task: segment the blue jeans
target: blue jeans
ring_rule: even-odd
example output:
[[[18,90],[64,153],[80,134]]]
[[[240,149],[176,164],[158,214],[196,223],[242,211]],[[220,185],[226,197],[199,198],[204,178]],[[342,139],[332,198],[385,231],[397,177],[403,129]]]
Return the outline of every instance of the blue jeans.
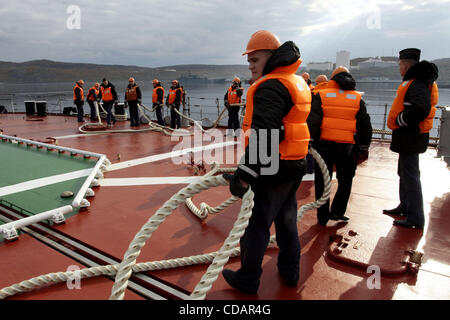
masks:
[[[423,198],[420,178],[419,161],[419,154],[404,154],[400,153],[398,161],[398,170],[397,172],[400,178],[399,184],[400,206],[401,209],[405,210],[407,217],[407,221],[414,224],[423,225],[425,221],[424,217],[423,202]]]

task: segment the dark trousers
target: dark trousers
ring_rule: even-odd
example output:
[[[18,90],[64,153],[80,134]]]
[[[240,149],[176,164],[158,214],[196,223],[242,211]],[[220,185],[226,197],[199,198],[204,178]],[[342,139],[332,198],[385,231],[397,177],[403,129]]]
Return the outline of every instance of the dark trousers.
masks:
[[[90,119],[91,121],[95,121],[97,116],[96,109],[94,103],[94,101],[88,100],[88,103],[90,107]]]
[[[326,163],[331,179],[334,165],[336,168],[336,175],[338,182],[338,187],[331,206],[331,213],[330,210],[330,202],[329,200],[317,210],[317,215],[319,224],[325,225],[329,219],[330,215],[342,216],[345,214],[352,187],[352,182],[356,169],[356,164],[352,158],[351,153],[352,145],[335,143],[336,142],[325,142],[325,148],[318,147],[317,150]],[[316,200],[322,196],[324,188],[324,184],[323,175],[316,161],[314,165],[315,189],[315,196]]]
[[[179,110],[179,106],[177,107],[175,106],[171,108],[171,113],[170,111],[171,119],[171,128],[175,129],[177,128],[181,128],[181,122],[180,115],[173,109],[176,108],[176,110]]]
[[[162,106],[160,106],[155,109],[155,110],[157,118],[158,124],[163,126],[165,125],[162,114],[162,108],[163,110]],[[157,106],[157,104],[153,104],[153,108]]]
[[[84,111],[83,109],[84,101],[78,101],[74,100],[74,104],[76,105],[77,111],[78,122],[82,122],[83,121]]]
[[[400,206],[407,214],[407,221],[414,224],[423,225],[425,221],[424,217],[422,189],[420,180],[419,159],[419,154],[404,154],[400,153],[398,163],[398,174],[400,178],[399,184]]]
[[[103,101],[103,106],[106,112],[107,112],[106,121],[108,125],[111,124],[111,120],[115,121],[115,118],[113,114],[112,113],[112,108],[114,104],[114,101],[112,100],[110,101]]]
[[[228,110],[228,129],[231,129],[236,130],[240,128],[239,113],[240,108],[238,107],[229,107]]]
[[[138,108],[137,101],[128,101],[128,104],[130,112],[130,118],[131,126],[139,126],[140,122],[139,117],[139,113]]]
[[[243,236],[240,241],[241,255],[241,267],[236,273],[237,281],[251,290],[259,288],[259,281],[262,271],[261,267],[264,255],[268,245],[270,237],[270,227],[274,222],[276,232],[277,244],[280,249],[278,256],[277,265],[280,273],[294,277],[299,277],[300,255],[300,245],[297,227],[297,209],[296,192],[301,182],[302,178],[286,182],[279,182],[269,181],[261,176],[257,181],[253,190],[255,195],[254,200],[254,205],[251,218]]]

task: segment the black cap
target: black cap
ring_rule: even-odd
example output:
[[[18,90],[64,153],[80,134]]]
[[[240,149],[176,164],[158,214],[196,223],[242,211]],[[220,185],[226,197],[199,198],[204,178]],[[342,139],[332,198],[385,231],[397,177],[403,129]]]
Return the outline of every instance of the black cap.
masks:
[[[106,81],[108,79],[104,78],[103,78],[102,82]]]
[[[420,55],[421,51],[419,49],[415,48],[406,48],[408,49],[404,49],[399,52],[399,59],[404,59],[420,61]]]

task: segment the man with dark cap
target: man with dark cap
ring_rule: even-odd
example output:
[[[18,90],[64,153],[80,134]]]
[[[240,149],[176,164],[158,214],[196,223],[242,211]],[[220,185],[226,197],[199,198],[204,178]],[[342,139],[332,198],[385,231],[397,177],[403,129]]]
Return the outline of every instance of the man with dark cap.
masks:
[[[438,101],[438,88],[435,82],[438,76],[438,69],[435,64],[425,61],[420,61],[420,50],[415,48],[408,48],[399,52],[399,71],[403,79],[389,113],[387,125],[393,131],[390,149],[394,152],[399,153],[398,166],[400,203],[395,209],[383,210],[383,214],[406,216],[406,220],[394,220],[394,225],[412,228],[423,228],[425,223],[419,165],[419,154],[426,151],[429,139],[429,132],[432,128],[434,115],[436,111],[435,105]]]
[[[114,125],[116,121],[115,117],[112,112],[112,109],[113,105],[118,103],[118,96],[114,85],[105,78],[103,78],[103,79],[100,89],[101,87],[99,98],[103,100],[103,105],[107,113],[106,121],[108,126],[112,125],[111,124],[111,119]]]
[[[350,220],[345,214],[352,187],[352,182],[358,162],[367,159],[372,136],[372,129],[371,122],[361,95],[356,89],[356,82],[347,68],[340,66],[333,71],[326,88],[318,91],[312,98],[311,111],[307,120],[314,147],[325,161],[331,177],[335,165],[336,169],[336,175],[338,182],[338,188],[331,205],[329,200],[317,210],[318,223],[325,226],[329,219],[345,221]],[[314,169],[315,177],[315,196],[318,200],[323,194],[324,186],[323,175],[316,162]]]

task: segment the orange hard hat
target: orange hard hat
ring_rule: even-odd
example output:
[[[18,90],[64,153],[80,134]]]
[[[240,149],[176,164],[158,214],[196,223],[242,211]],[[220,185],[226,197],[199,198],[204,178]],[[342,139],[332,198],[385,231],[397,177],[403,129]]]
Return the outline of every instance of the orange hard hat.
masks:
[[[240,78],[238,77],[234,77],[232,81],[232,82],[239,83],[240,83]]]
[[[134,82],[136,80],[132,77],[130,77],[128,81],[130,82]]]
[[[347,68],[343,66],[340,66],[338,67],[332,72],[331,77],[332,78],[336,75],[340,73],[345,72],[349,73],[349,72],[348,68]]]
[[[270,31],[263,30],[259,30],[252,35],[249,40],[247,45],[246,50],[242,55],[245,55],[252,52],[260,50],[276,50],[281,44],[278,37]]]
[[[78,80],[77,83],[81,85],[85,84],[84,83],[84,81],[82,80]]]
[[[157,79],[155,79],[153,80],[152,81],[153,84],[158,84],[159,82],[159,80]]]
[[[99,87],[101,85],[99,83],[95,83],[94,85],[95,87]]]
[[[315,80],[316,83],[318,84],[324,82],[328,82],[328,79],[326,75],[322,74],[320,75],[318,75]]]
[[[172,80],[172,84],[178,85],[178,80]]]

